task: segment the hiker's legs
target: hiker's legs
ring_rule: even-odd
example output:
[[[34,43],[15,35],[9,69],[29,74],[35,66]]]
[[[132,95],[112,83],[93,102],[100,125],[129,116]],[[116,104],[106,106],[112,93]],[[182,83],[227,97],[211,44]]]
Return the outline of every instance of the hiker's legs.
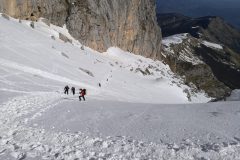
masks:
[[[85,102],[85,97],[83,96],[79,96],[79,101],[83,100],[81,99],[82,97]]]

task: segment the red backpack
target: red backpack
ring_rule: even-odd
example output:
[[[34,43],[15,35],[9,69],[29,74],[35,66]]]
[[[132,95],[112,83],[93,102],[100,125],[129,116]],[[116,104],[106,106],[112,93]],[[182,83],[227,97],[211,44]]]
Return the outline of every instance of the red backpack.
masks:
[[[83,89],[82,93],[83,91],[83,95],[86,95],[86,89]]]

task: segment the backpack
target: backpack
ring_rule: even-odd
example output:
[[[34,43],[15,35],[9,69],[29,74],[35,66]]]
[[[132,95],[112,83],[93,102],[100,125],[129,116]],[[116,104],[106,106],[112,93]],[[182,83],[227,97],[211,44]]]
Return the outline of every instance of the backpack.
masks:
[[[86,94],[86,89],[83,89],[83,94],[86,95],[87,93]]]

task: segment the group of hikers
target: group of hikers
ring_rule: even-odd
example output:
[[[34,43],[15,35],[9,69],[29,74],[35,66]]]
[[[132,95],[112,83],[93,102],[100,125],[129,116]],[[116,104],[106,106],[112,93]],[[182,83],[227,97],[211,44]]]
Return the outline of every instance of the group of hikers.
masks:
[[[82,101],[82,98],[85,102],[86,89],[79,89],[79,95],[80,93],[79,97],[79,101]],[[70,87],[68,85],[64,87],[64,94],[67,94],[68,96]],[[72,87],[71,90],[71,91],[74,96],[76,91],[75,87]]]

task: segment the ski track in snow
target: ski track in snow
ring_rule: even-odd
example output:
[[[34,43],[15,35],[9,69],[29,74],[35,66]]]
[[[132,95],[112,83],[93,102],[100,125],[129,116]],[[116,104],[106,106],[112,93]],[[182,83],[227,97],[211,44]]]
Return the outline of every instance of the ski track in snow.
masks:
[[[5,103],[0,106],[0,158],[9,155],[8,159],[16,159],[20,160],[29,159],[64,159],[68,160],[77,159],[240,159],[240,143],[224,144],[213,144],[197,145],[188,140],[179,145],[174,144],[164,144],[148,143],[136,140],[129,137],[120,136],[114,137],[105,137],[103,138],[87,136],[80,132],[74,133],[68,133],[49,131],[38,128],[27,127],[26,125],[33,119],[34,119],[42,113],[62,102],[65,101],[64,96],[56,92],[50,93],[41,92],[37,93],[32,93],[24,96],[16,97]]]

